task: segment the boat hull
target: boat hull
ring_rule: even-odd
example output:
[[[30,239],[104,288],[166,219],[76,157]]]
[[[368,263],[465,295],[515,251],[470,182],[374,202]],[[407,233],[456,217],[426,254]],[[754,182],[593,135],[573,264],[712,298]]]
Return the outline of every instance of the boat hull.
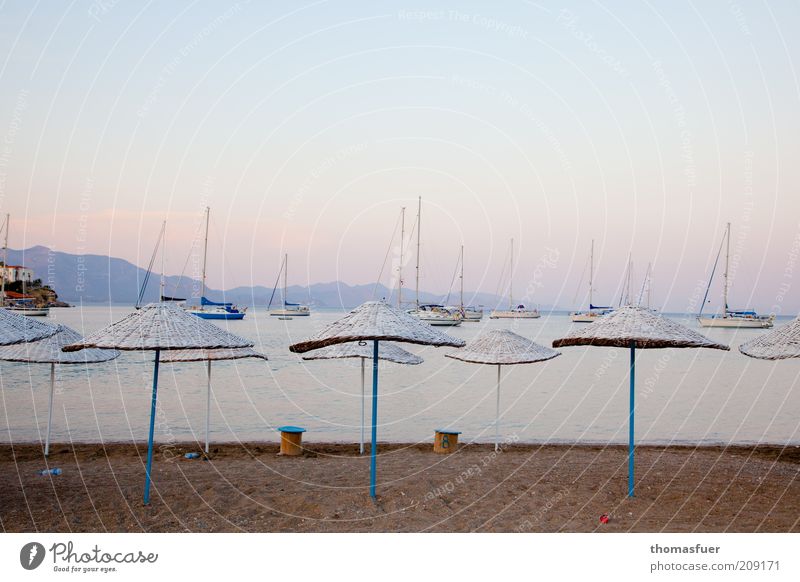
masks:
[[[202,319],[213,320],[241,320],[245,318],[245,313],[226,313],[206,311],[190,311],[188,312]]]
[[[455,308],[455,309],[461,317],[462,321],[467,322],[477,322],[481,321],[484,315],[483,309],[473,308]]]
[[[772,318],[750,318],[728,317],[697,317],[698,322],[701,327],[736,328],[759,328],[761,329],[774,327]]]
[[[406,313],[428,324],[434,326],[453,327],[460,326],[463,320],[460,314],[452,313],[445,311],[440,312],[421,309],[422,310],[411,310]]]
[[[434,318],[418,318],[422,321],[432,326],[439,326],[452,327],[461,326],[462,320],[457,320],[444,318],[440,319]]]
[[[536,319],[541,317],[538,311],[493,311],[490,315],[490,319]]]
[[[47,317],[49,314],[49,308],[37,308],[21,309],[9,308],[9,311],[12,311],[18,314],[30,317]]]
[[[601,317],[611,312],[610,309],[609,311],[585,312],[576,312],[571,314],[571,321],[575,323],[592,323]]]
[[[281,310],[269,311],[269,315],[275,317],[305,317],[310,316],[310,311],[303,311]]]
[[[600,317],[598,315],[578,314],[572,314],[571,317],[571,321],[575,323],[592,323]]]

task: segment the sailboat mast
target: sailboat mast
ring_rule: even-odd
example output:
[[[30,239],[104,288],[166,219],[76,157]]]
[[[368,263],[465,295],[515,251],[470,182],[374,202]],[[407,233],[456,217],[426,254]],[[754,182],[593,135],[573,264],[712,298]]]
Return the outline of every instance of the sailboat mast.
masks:
[[[594,240],[593,238],[591,243],[590,258],[590,262],[589,285],[589,309],[592,310],[593,296],[593,266],[594,244]]]
[[[621,291],[618,306],[630,305],[630,284],[631,256],[630,252],[629,255],[628,262],[623,277],[623,287]]]
[[[7,258],[8,242],[8,238],[10,222],[10,214],[7,214],[5,224],[5,234],[3,252],[3,263],[4,271],[2,275],[2,282],[0,285],[0,294],[2,294],[2,301],[4,305],[5,303],[6,296],[5,289],[5,285],[6,279],[8,272]]]
[[[162,240],[161,256],[161,264],[160,289],[159,302],[163,302],[164,298],[165,284],[165,262],[166,240],[165,234],[166,224],[166,220],[163,220],[160,238],[164,239]]]
[[[632,271],[633,265],[632,261],[629,256],[629,264],[627,282],[626,305],[631,305],[632,303],[631,295],[632,281]]]
[[[514,272],[513,268],[514,248],[514,240],[512,237],[511,242],[510,267],[509,295],[509,309],[513,311],[513,276]]]
[[[398,309],[402,308],[402,291],[403,283],[402,274],[404,259],[404,235],[405,207],[401,207],[401,229],[400,252],[400,262],[398,270]]]
[[[286,253],[284,260],[284,294],[283,298],[284,308],[285,308],[287,303],[288,283],[288,253]]]
[[[206,285],[206,276],[207,258],[208,236],[209,227],[210,211],[210,207],[206,207],[206,223],[205,227],[204,250],[203,267],[202,271],[201,292],[201,310],[203,309],[202,298],[205,297]]]
[[[648,263],[647,269],[643,278],[640,290],[637,299],[636,305],[640,307],[642,302],[645,295],[646,289],[648,294],[647,305],[649,309],[649,280],[651,268],[651,263]]]
[[[463,314],[464,308],[464,303],[463,299],[464,291],[464,247],[465,246],[461,245],[461,255],[460,260],[461,264],[460,281],[460,307]]]
[[[728,297],[729,275],[729,264],[730,242],[730,230],[731,224],[729,221],[726,228],[726,259],[724,277],[723,294],[724,312],[723,317],[727,317],[728,309]]]
[[[418,199],[417,233],[417,245],[416,268],[416,297],[415,301],[417,310],[419,309],[420,302],[419,301],[419,289],[420,267],[420,241],[421,219],[421,195]]]

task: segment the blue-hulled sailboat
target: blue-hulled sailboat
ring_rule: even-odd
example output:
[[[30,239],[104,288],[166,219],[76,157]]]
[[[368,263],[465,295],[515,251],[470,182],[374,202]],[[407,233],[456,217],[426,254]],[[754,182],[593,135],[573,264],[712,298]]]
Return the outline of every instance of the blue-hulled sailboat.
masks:
[[[245,316],[246,308],[240,308],[229,302],[215,302],[210,300],[205,297],[206,283],[206,269],[208,238],[208,231],[210,212],[210,208],[206,207],[206,222],[202,279],[201,283],[202,287],[200,302],[200,307],[195,307],[187,308],[186,311],[203,319],[224,320],[242,320]]]

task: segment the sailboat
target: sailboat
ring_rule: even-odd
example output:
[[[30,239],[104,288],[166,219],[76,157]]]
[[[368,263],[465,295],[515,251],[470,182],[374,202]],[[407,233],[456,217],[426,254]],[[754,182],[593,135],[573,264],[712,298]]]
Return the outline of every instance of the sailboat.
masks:
[[[416,274],[416,291],[415,308],[407,311],[408,313],[433,326],[460,326],[462,321],[462,316],[457,310],[448,308],[440,304],[421,304],[419,300],[420,251],[421,209],[421,196],[418,200],[417,231]]]
[[[226,302],[215,302],[205,298],[208,238],[208,234],[210,214],[210,207],[206,207],[206,213],[204,247],[204,254],[201,287],[200,307],[195,307],[187,308],[186,311],[203,319],[224,320],[240,320],[244,318],[246,308],[240,309],[232,303]],[[163,296],[163,287],[162,289],[162,298]]]
[[[729,273],[730,235],[731,223],[727,223],[726,230],[715,262],[697,319],[701,327],[754,328],[773,328],[774,315],[767,316],[759,315],[753,310],[749,309],[741,310],[730,310],[728,304]],[[724,243],[726,248],[725,270],[723,274],[723,302],[724,310],[722,314],[716,314],[708,316],[703,316],[703,312]]]
[[[293,317],[310,316],[311,312],[308,306],[287,301],[288,283],[288,252],[284,257],[270,300],[267,307],[270,316],[276,316],[282,318],[289,319]],[[270,310],[271,305],[276,292],[281,273],[284,275],[283,298],[283,307],[278,309]]]
[[[406,207],[401,207],[401,214],[400,218],[401,230],[399,254],[398,275],[398,283],[397,306],[398,309],[403,310],[403,305],[402,294],[404,283],[403,277],[404,255],[405,233],[405,215]]]
[[[572,321],[576,323],[593,323],[597,318],[612,312],[613,308],[609,306],[597,306],[593,305],[593,267],[594,245],[594,238],[591,244],[589,274],[589,310],[574,312],[570,314]]]
[[[510,269],[509,280],[509,308],[506,310],[493,310],[490,315],[490,319],[533,319],[541,317],[538,309],[529,309],[523,304],[515,305],[513,299],[513,269],[514,247],[514,240],[512,237],[511,242]]]
[[[141,285],[135,306],[136,311],[141,309],[149,280],[151,276],[154,263],[162,243],[166,246],[165,238],[166,234],[166,220],[164,220],[152,254]],[[173,302],[180,303],[185,302],[185,298],[171,297],[164,295],[165,284],[164,263],[164,252],[162,252],[161,278],[160,287],[160,302]],[[178,286],[177,282],[175,287],[177,291]]]
[[[637,305],[641,307],[644,299],[645,303],[644,308],[654,314],[658,314],[660,312],[655,308],[651,307],[652,268],[652,263],[648,263],[647,269],[642,284],[637,301]]]
[[[24,297],[20,299],[15,300],[8,306],[8,310],[23,315],[33,317],[45,317],[49,315],[49,307],[36,307],[32,298]],[[3,264],[5,270],[8,264],[7,260],[8,238],[10,222],[10,214],[7,213],[5,223],[5,233],[3,253]],[[7,269],[2,278],[2,283],[0,283],[0,294],[4,303],[6,302],[5,284],[7,275]],[[22,295],[26,296],[26,288],[25,279],[23,276],[22,281]]]
[[[464,322],[478,322],[482,320],[483,316],[483,309],[479,307],[469,306],[464,306],[464,247],[462,244],[461,247],[459,260],[460,268],[460,273],[459,277],[460,281],[460,300],[458,309]]]
[[[618,302],[618,307],[631,306],[632,302],[631,295],[633,271],[633,262],[631,257],[631,253],[629,253],[626,269],[623,276],[624,281]]]
[[[147,268],[141,284],[135,307],[136,310],[141,309],[149,280],[151,276],[154,263],[159,251],[162,240],[165,236],[166,220],[164,220],[160,231]],[[163,252],[162,255],[162,272],[161,277],[163,286],[164,271],[163,266]]]

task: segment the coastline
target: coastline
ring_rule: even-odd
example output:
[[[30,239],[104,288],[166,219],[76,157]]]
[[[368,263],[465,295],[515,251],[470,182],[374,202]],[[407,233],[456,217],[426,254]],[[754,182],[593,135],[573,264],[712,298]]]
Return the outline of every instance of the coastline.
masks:
[[[53,443],[48,465],[63,469],[59,476],[38,476],[45,463],[40,445],[0,445],[0,521],[5,532],[141,532],[376,532],[380,531],[433,532],[800,532],[800,447],[767,445],[745,446],[638,446],[636,453],[636,497],[626,498],[627,447],[618,445],[510,444],[497,454],[489,444],[466,444],[450,455],[434,455],[429,444],[379,444],[377,502],[367,497],[369,455],[358,456],[358,444],[310,443],[301,457],[279,457],[277,443],[214,444],[208,460],[182,458],[185,452],[202,450],[195,442],[155,446],[152,506],[141,506],[146,445]],[[599,524],[599,515],[610,514],[609,524]]]

